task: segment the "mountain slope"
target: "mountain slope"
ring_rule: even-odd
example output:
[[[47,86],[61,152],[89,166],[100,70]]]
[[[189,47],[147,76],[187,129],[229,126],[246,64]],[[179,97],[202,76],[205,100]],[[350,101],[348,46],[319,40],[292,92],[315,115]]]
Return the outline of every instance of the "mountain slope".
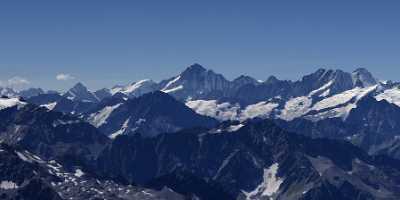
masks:
[[[368,95],[360,100],[349,113],[348,117],[344,120],[337,118],[332,118],[315,121],[311,121],[303,119],[297,119],[290,121],[277,120],[276,122],[282,127],[287,130],[315,138],[328,138],[346,140],[362,148],[371,154],[375,155],[380,154],[386,154],[398,159],[400,154],[399,143],[398,141],[400,137],[398,130],[400,125],[400,108],[394,104],[389,103],[385,100],[377,101],[372,95]]]
[[[31,104],[27,104],[21,108],[16,106],[0,110],[0,118],[2,119],[0,123],[0,141],[12,146],[19,146],[37,155],[48,159],[52,159],[64,162],[65,167],[77,165],[91,168],[92,162],[108,142],[108,138],[104,136],[94,127],[78,118],[62,114],[62,113],[50,111],[45,108],[35,106]]]
[[[87,89],[82,83],[79,83],[62,95],[58,93],[52,93],[40,94],[36,96],[33,96],[27,99],[28,102],[39,106],[45,107],[51,110],[62,112],[66,114],[78,115],[88,110],[92,107],[98,103],[100,98],[104,98],[109,95],[103,93],[107,91],[100,92],[102,91],[97,91],[97,94],[101,97],[97,97],[96,94],[89,91]]]
[[[174,132],[184,128],[199,126],[209,127],[215,125],[218,123],[214,119],[197,114],[182,103],[177,101],[172,97],[165,93],[161,92],[152,92],[137,98],[129,99],[124,100],[124,97],[116,97],[104,100],[98,107],[85,114],[86,118],[95,126],[99,128],[104,133],[114,139],[117,135],[139,133],[145,136],[150,137],[155,136],[160,133],[169,132]]]
[[[112,89],[111,90],[111,95],[115,95],[117,93],[121,93],[131,98],[137,97],[147,93],[155,91],[158,89],[158,85],[154,82],[152,80],[146,79],[136,82],[135,82],[126,86],[120,87],[115,87]]]
[[[45,160],[25,150],[18,148],[13,148],[7,145],[0,143],[0,193],[1,199],[31,199],[50,200],[73,199],[105,199],[128,200],[145,200],[156,199],[160,200],[175,199],[184,199],[184,197],[170,190],[163,188],[157,191],[138,187],[130,185],[121,185],[109,180],[99,180],[86,172],[77,167],[72,172],[64,170],[65,168],[54,160]]]
[[[141,184],[152,182],[176,171],[182,171],[179,176],[171,175],[168,181],[161,181],[161,183],[174,185],[182,190],[199,195],[207,195],[187,184],[186,188],[181,183],[185,176],[194,176],[206,183],[215,190],[223,191],[226,195],[241,199],[336,199],[352,199],[356,194],[362,199],[399,199],[399,162],[384,158],[385,162],[369,156],[360,149],[346,142],[323,139],[310,139],[284,131],[269,121],[258,121],[245,124],[238,128],[215,131],[211,131],[204,129],[192,129],[173,134],[163,134],[153,138],[143,138],[138,135],[117,137],[102,153],[97,163],[99,172],[111,177],[116,176],[122,176]]]
[[[50,185],[50,181],[56,181],[58,178],[51,174],[45,169],[41,168],[38,164],[33,163],[27,158],[35,158],[26,152],[16,150],[4,144],[0,143],[0,195],[2,199],[32,199],[55,200],[60,200],[62,199]]]

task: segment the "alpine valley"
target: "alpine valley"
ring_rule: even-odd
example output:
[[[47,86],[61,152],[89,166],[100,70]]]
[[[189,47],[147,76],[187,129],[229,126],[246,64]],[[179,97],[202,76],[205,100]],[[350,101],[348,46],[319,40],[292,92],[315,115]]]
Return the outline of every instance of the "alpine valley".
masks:
[[[271,76],[262,81],[243,75],[231,80],[198,64],[193,64],[176,76],[157,82],[149,79],[137,81],[130,84],[90,91],[82,82],[64,92],[48,91],[38,88],[16,91],[10,88],[0,88],[0,194],[0,199],[41,200],[75,199],[146,200],[307,200],[395,200],[400,199],[400,83],[380,80],[361,67],[352,72],[327,69],[320,69],[296,81],[284,80]]]

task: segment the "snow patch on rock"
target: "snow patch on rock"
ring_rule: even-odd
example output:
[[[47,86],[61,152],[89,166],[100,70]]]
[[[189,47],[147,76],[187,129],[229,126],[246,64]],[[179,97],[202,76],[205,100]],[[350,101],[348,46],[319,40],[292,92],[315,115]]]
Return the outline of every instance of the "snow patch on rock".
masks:
[[[10,107],[18,106],[22,106],[26,105],[26,103],[19,100],[19,98],[0,98],[0,110]]]
[[[243,124],[239,124],[237,125],[233,125],[229,126],[226,130],[228,132],[233,132],[237,131],[244,126]]]
[[[0,184],[0,189],[9,190],[13,189],[17,189],[20,187],[17,184],[11,181],[4,180],[6,181],[1,181]]]
[[[99,127],[105,123],[106,123],[107,120],[111,113],[121,105],[121,104],[122,103],[111,106],[107,106],[105,107],[101,110],[95,113],[91,114],[91,115],[89,118],[89,122],[94,126],[98,128]]]
[[[51,102],[53,103],[45,104],[41,105],[41,107],[44,107],[48,109],[49,110],[53,110],[57,104],[57,102]]]
[[[263,182],[254,189],[253,191],[249,192],[244,192],[245,195],[247,200],[252,200],[259,199],[263,197],[267,197],[272,198],[279,190],[280,186],[283,182],[283,179],[277,176],[278,169],[279,169],[279,163],[275,163],[265,170],[264,168]]]
[[[74,176],[78,177],[82,177],[84,174],[84,172],[80,169],[76,169],[74,175]]]
[[[192,109],[197,113],[203,115],[215,118],[221,120],[236,120],[240,107],[239,105],[233,105],[227,102],[221,103],[219,103],[215,100],[193,100],[195,101],[190,101],[186,102],[186,106],[187,106]]]
[[[312,99],[308,98],[310,97],[303,96],[299,96],[301,97],[292,98],[288,101],[286,103],[283,110],[282,110],[280,115],[278,116],[282,119],[287,120],[289,121],[302,116],[310,110],[310,106],[312,105]]]
[[[162,92],[168,93],[172,93],[183,89],[184,87],[181,85],[178,86],[170,89],[162,90]]]
[[[130,119],[129,117],[123,124],[121,128],[119,130],[115,132],[110,135],[109,134],[109,138],[114,139],[119,135],[122,135],[128,127]]]
[[[169,90],[169,87],[179,80],[181,77],[182,76],[178,76],[176,77],[172,80],[167,83],[161,91],[164,91]]]
[[[398,106],[400,106],[400,88],[398,87],[393,87],[395,88],[388,89],[384,91],[380,94],[375,97],[377,101],[385,100]]]
[[[153,81],[149,79],[144,79],[131,84],[126,86],[121,86],[115,87],[111,89],[111,94],[113,95],[119,92],[120,93],[124,94],[131,97],[135,97],[143,95],[143,94],[151,92],[155,90],[156,88],[156,83]]]
[[[279,104],[275,103],[270,103],[265,101],[254,104],[250,105],[249,105],[242,111],[239,118],[242,120],[249,119],[257,117],[268,117],[268,116],[275,108],[279,106]]]

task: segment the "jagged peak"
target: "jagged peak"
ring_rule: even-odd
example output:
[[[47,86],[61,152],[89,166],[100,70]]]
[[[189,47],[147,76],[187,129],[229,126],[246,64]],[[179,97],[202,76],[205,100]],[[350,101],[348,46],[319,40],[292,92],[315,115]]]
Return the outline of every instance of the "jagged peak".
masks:
[[[352,72],[355,73],[369,73],[370,75],[370,72],[365,68],[361,67],[356,69]]]
[[[351,74],[339,69],[335,69],[319,68],[318,70],[313,73],[310,74],[302,77],[302,81],[310,80],[317,81],[328,81],[341,80],[344,78],[351,78]]]
[[[357,69],[353,71],[352,76],[354,86],[365,87],[366,87],[378,84],[378,82],[377,80],[367,69],[363,68],[357,68]]]
[[[267,80],[265,82],[266,84],[270,84],[278,82],[279,80],[276,76],[270,75],[272,76],[269,76]]]
[[[321,74],[327,72],[325,71],[333,70],[331,69],[323,68],[319,68],[312,74]]]
[[[96,102],[99,101],[95,94],[88,90],[88,89],[83,83],[79,82],[78,82],[62,96],[66,97],[71,100],[88,101]]]
[[[79,82],[75,84],[70,90],[89,90],[87,88],[83,83]]]
[[[191,73],[200,73],[205,72],[208,70],[206,69],[201,65],[197,63],[195,63],[191,65],[185,69],[182,73],[182,74]]]
[[[250,76],[246,75],[240,75],[240,76],[234,79],[233,82],[243,81],[256,82],[257,82],[257,80]]]
[[[218,77],[223,79],[227,81],[223,75],[218,73],[215,73],[213,70],[204,68],[202,65],[196,63],[194,64],[193,64],[188,67],[179,75],[173,78],[167,80],[170,81],[174,81],[182,78],[183,79],[190,79],[195,78],[201,76],[205,76]]]

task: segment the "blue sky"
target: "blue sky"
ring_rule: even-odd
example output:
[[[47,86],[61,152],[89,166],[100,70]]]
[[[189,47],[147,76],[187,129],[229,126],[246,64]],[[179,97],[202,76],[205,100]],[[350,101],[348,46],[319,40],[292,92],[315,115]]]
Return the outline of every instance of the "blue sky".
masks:
[[[251,75],[258,79],[266,79],[270,74],[282,79],[297,79],[304,74],[312,72],[321,67],[342,69],[350,72],[358,67],[365,67],[382,79],[400,80],[400,1],[394,1],[253,1],[172,1],[131,1],[71,0],[65,1],[43,0],[27,1],[12,1],[0,1],[0,79],[3,84],[13,77],[28,81],[30,86],[40,86],[47,89],[65,89],[78,81],[82,81],[92,89],[126,83],[145,78],[151,78],[157,81],[177,74],[187,66],[195,62],[222,74],[231,79],[242,74]],[[74,79],[63,80],[56,80],[56,74],[70,74]]]

